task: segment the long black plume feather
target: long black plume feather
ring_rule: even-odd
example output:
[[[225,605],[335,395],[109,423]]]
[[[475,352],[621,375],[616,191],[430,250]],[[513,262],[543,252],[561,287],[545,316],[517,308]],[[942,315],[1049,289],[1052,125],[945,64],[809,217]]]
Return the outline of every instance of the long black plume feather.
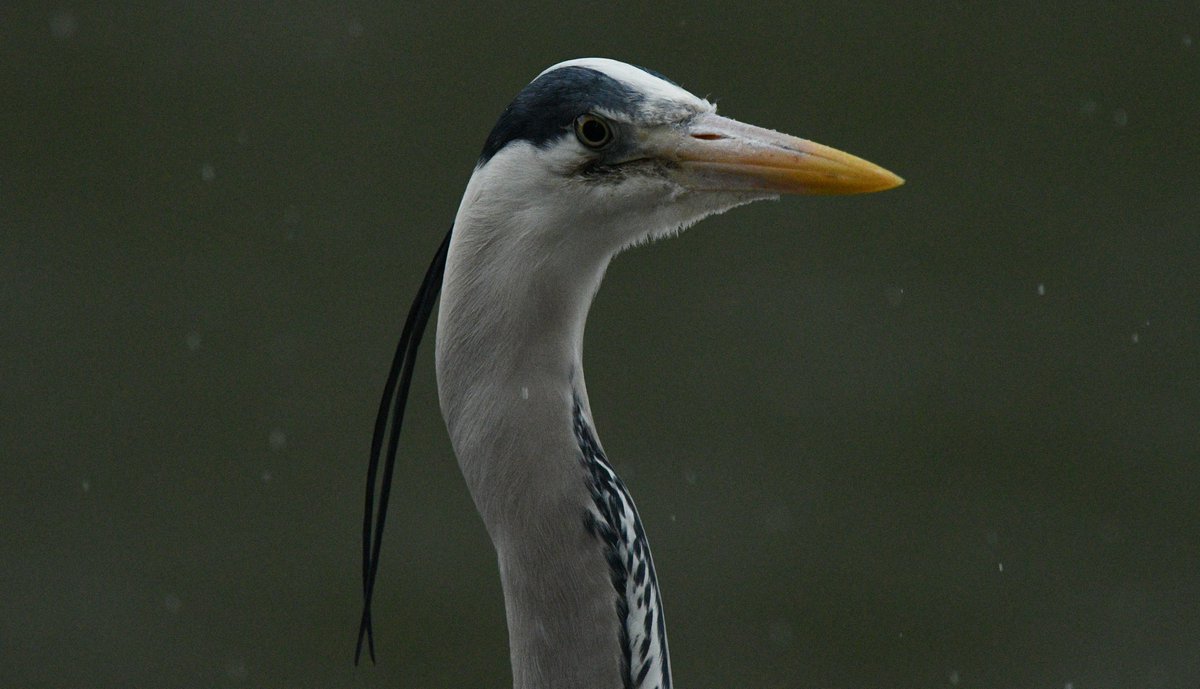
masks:
[[[383,530],[385,523],[400,433],[418,349],[427,324],[440,292],[451,235],[448,231],[425,274],[421,287],[410,308],[386,381],[375,424],[367,475],[362,535],[362,564],[363,606],[355,652],[355,665],[359,662],[365,640],[372,662],[375,658],[371,611],[372,595],[378,569]],[[377,480],[385,436],[388,440],[382,480]],[[379,505],[376,510],[376,493]]]

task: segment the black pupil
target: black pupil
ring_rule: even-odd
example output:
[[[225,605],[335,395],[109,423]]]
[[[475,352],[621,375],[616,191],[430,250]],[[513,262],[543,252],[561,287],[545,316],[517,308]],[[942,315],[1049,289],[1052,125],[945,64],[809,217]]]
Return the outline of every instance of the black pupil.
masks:
[[[585,139],[592,143],[602,143],[607,137],[607,127],[597,120],[593,119],[586,119],[581,126],[581,131]]]

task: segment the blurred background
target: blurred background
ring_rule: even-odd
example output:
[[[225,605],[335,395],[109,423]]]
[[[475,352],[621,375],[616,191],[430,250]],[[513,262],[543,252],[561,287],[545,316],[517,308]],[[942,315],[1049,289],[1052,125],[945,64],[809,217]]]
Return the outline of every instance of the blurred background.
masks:
[[[590,316],[585,359],[599,434],[642,509],[664,590],[676,683],[684,688],[1196,688],[1200,680],[1200,10],[1195,3],[909,3],[826,1],[755,4],[696,2],[440,6],[395,2],[5,3],[0,20],[0,687],[511,687],[501,592],[492,549],[459,476],[438,411],[428,344],[416,378],[377,595],[378,666],[351,663],[359,611],[359,527],[366,459],[379,394],[410,298],[454,211],[487,132],[510,98],[545,67],[573,56],[606,55],[653,68],[720,104],[721,113],[853,151],[906,177],[903,189],[861,198],[794,198],[737,210],[614,261]]]

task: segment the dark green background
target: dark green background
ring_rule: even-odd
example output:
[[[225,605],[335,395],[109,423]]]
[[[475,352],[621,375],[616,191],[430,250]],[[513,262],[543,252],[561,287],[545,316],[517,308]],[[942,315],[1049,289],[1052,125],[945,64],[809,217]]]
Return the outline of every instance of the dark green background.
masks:
[[[860,198],[791,198],[709,219],[681,238],[622,256],[613,264],[590,319],[585,362],[600,434],[642,509],[663,585],[679,687],[1195,689],[1200,679],[1200,10],[1194,2],[969,3],[965,2],[607,3],[425,7],[409,3],[221,2],[3,5],[0,25],[0,687],[504,687],[510,684],[501,594],[492,551],[458,474],[437,409],[429,346],[416,381],[377,602],[380,665],[351,665],[359,596],[359,509],[374,409],[407,305],[455,207],[489,127],[512,95],[546,66],[574,56],[605,55],[651,67],[720,103],[721,113],[853,151],[908,178],[901,190]]]

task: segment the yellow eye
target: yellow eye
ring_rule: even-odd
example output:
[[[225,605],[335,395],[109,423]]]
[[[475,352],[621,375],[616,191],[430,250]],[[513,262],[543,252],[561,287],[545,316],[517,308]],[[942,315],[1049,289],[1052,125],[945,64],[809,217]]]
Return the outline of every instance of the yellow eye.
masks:
[[[594,149],[599,149],[610,143],[613,137],[612,129],[608,122],[602,118],[590,114],[586,114],[578,117],[575,121],[575,131],[577,138],[584,146]]]

